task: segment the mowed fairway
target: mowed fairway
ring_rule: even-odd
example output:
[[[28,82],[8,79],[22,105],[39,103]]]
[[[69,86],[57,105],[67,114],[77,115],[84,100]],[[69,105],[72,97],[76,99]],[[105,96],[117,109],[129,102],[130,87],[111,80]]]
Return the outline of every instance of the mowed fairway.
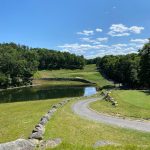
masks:
[[[75,70],[68,70],[64,69],[58,70],[46,71],[48,70],[42,71],[38,71],[34,76],[34,78],[61,78],[78,77],[83,78],[95,83],[99,86],[104,87],[102,86],[107,86],[112,85],[112,83],[104,78],[97,70],[96,67],[95,63],[94,65],[86,65],[84,69],[82,70],[79,69]]]
[[[42,116],[43,115],[49,110],[52,105],[59,102],[59,100],[43,100],[39,101],[35,101],[23,102],[10,103],[0,104],[0,143],[6,142],[18,139],[19,138],[27,138],[36,124],[37,124]]]
[[[112,90],[111,96],[118,102],[118,106],[117,107],[113,107],[111,104],[111,103],[104,101],[99,101],[95,102],[90,105],[92,109],[96,110],[97,111],[113,115],[121,116],[126,117],[131,117],[141,119],[145,119],[150,120],[150,93],[149,91],[135,90],[114,90],[113,92]]]

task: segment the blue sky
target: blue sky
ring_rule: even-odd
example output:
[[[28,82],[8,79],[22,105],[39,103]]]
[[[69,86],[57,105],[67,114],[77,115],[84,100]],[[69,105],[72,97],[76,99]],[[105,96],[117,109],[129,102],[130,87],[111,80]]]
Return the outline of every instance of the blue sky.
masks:
[[[103,56],[107,54],[124,54],[129,53],[136,52],[140,49],[150,36],[150,18],[149,14],[150,0],[0,0],[0,42],[15,42],[20,44],[24,44],[33,47],[42,47],[51,49],[55,49],[63,51],[68,51],[79,55],[83,55],[88,58]]]

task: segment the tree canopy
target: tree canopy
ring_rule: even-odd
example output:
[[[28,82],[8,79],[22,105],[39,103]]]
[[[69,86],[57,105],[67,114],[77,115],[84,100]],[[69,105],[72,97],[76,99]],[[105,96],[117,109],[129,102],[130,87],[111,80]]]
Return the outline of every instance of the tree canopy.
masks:
[[[62,68],[69,69],[81,69],[83,68],[85,64],[85,60],[83,56],[76,56],[75,54],[71,54],[67,52],[61,52],[52,50],[37,48],[29,48],[28,46],[22,45],[18,45],[14,43],[2,43],[4,44],[0,44],[0,87],[5,87],[18,86],[30,84],[32,83],[31,80],[33,75],[38,69],[42,70],[43,69],[58,69]]]
[[[146,44],[140,52],[141,61],[140,62],[140,70],[139,75],[140,81],[142,84],[142,85],[150,88],[150,43]]]
[[[145,44],[143,48],[140,50],[138,54],[131,54],[114,56],[112,55],[108,55],[98,59],[97,61],[97,65],[101,72],[106,76],[114,81],[114,82],[121,83],[125,86],[133,88],[140,88],[144,87],[145,88],[149,88],[150,86],[150,43],[146,44]]]

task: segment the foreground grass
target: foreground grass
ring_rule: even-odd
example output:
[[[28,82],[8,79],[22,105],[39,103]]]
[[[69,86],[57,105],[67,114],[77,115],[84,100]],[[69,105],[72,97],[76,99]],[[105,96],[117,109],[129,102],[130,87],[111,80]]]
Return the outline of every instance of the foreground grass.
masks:
[[[150,121],[150,95],[149,91],[131,90],[116,90],[112,91],[111,95],[116,101],[117,99],[118,105],[119,103],[118,107],[113,107],[111,104],[111,103],[104,101],[99,101],[95,102],[90,105],[91,108],[100,112],[106,113],[108,114],[120,116],[127,117],[131,117],[145,119],[149,119]]]
[[[0,143],[6,142],[18,139],[19,138],[27,138],[36,124],[37,124],[42,115],[44,115],[52,105],[58,102],[60,100],[43,100],[39,101],[35,101],[23,102],[10,103],[4,104],[0,104]]]
[[[107,125],[105,124],[98,123],[81,118],[73,113],[71,110],[71,105],[72,107],[73,102],[71,102],[64,107],[58,110],[52,118],[52,120],[47,124],[46,129],[45,137],[46,139],[53,138],[58,138],[58,137],[62,138],[63,143],[58,147],[54,149],[57,150],[93,150],[92,145],[99,140],[102,140],[111,141],[122,145],[117,147],[112,146],[108,146],[104,148],[100,148],[103,150],[131,150],[129,149],[134,150],[140,149],[139,150],[149,149],[145,147],[142,146],[147,145],[149,145],[150,137],[150,133],[144,133],[132,130],[125,129]],[[139,147],[136,146],[139,145]]]
[[[105,79],[96,69],[96,65],[95,64],[93,65],[86,65],[84,69],[82,70],[79,69],[75,70],[68,70],[64,69],[58,70],[46,71],[48,70],[42,71],[38,71],[34,76],[34,78],[38,79],[39,78],[56,78],[60,77],[59,78],[63,77],[67,78],[72,77],[78,77],[83,78],[95,83],[99,86],[103,87],[104,86],[111,86],[112,84],[112,83]]]

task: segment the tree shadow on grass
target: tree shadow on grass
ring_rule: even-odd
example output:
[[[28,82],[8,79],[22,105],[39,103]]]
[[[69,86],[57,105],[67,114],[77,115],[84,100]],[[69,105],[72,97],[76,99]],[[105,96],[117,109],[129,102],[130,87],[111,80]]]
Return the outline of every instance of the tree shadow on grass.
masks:
[[[146,95],[150,96],[150,90],[142,90],[140,91],[146,94]]]
[[[117,88],[113,85],[106,85],[101,88],[103,89],[112,89]]]

